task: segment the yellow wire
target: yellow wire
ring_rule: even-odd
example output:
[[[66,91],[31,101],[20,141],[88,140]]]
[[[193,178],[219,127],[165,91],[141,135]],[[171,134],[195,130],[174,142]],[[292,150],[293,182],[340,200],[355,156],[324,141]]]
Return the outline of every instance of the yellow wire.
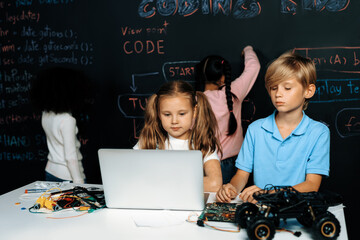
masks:
[[[40,197],[42,197],[50,191],[55,190],[56,189],[61,191],[62,193],[62,189],[61,189],[57,187],[49,189],[43,193]]]

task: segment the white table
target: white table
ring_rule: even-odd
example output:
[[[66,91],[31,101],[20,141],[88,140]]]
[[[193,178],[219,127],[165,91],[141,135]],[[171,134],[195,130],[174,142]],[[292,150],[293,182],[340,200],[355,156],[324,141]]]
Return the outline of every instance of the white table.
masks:
[[[23,199],[25,189],[30,189],[42,183],[38,181],[25,186],[0,196],[0,240],[36,239],[57,240],[73,239],[80,240],[102,240],[123,239],[127,240],[134,239],[146,239],[187,240],[191,239],[218,240],[224,239],[231,240],[247,239],[247,235],[246,230],[242,229],[239,233],[235,233],[219,231],[208,227],[200,227],[193,223],[185,221],[189,215],[195,213],[184,211],[173,211],[137,210],[111,209],[106,208],[74,218],[58,219],[51,219],[46,217],[52,217],[59,218],[79,215],[80,213],[72,211],[60,212],[48,214],[35,214],[28,211],[29,207],[33,206],[36,200],[41,194],[32,194],[32,199]],[[148,216],[154,214],[154,219],[162,214],[167,216],[172,215],[179,221],[174,225],[157,227],[138,227],[134,221],[134,216]],[[296,220],[289,219],[285,228],[294,231],[301,231],[302,235],[298,238],[287,232],[276,232],[274,239],[282,239],[286,240],[297,239],[311,239],[311,233],[299,225]],[[343,207],[341,206],[331,207],[330,211],[336,216],[340,223],[341,227],[340,240],[347,240],[347,235]],[[221,228],[227,228],[236,229],[236,225],[231,223],[216,223],[212,224]],[[73,184],[67,183],[60,188],[67,189],[72,188]],[[102,188],[102,185],[83,184],[84,187],[94,186]],[[214,194],[210,194],[209,201],[214,201]]]

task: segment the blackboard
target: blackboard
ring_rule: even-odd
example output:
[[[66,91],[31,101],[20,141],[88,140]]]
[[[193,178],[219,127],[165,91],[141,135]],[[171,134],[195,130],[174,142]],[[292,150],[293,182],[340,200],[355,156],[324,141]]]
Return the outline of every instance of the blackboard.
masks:
[[[357,182],[356,174],[360,171],[360,33],[360,2],[352,0],[158,0],[104,1],[56,0],[0,0],[0,162],[1,180],[6,183],[0,194],[33,181],[43,179],[47,150],[44,134],[40,125],[40,114],[33,110],[29,97],[30,80],[40,69],[57,65],[83,70],[94,82],[96,92],[91,111],[82,115],[80,123],[85,126],[81,139],[85,171],[89,183],[101,183],[97,155],[97,150],[101,147],[130,148],[136,142],[142,123],[142,117],[147,98],[164,82],[174,80],[194,81],[194,65],[207,55],[216,54],[223,56],[231,63],[233,79],[243,71],[242,49],[247,45],[252,45],[257,53],[262,67],[258,79],[244,103],[243,122],[245,130],[249,123],[270,114],[274,109],[264,87],[264,76],[267,64],[285,51],[292,50],[312,59],[316,63],[318,78],[317,91],[307,110],[309,116],[328,125],[331,132],[331,176],[323,181],[322,187],[342,194],[345,200],[347,223],[356,222],[355,212],[359,209],[353,194],[357,190],[346,186]]]

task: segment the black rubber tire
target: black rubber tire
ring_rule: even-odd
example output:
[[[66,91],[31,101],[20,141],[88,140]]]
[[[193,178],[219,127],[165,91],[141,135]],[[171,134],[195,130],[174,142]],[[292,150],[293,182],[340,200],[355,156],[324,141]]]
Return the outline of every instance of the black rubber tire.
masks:
[[[340,233],[341,227],[339,222],[333,214],[329,212],[327,212],[323,214],[318,216],[315,221],[313,226],[314,234],[315,239],[322,239],[326,240],[333,239],[337,239]]]
[[[247,232],[249,239],[254,240],[270,240],[274,238],[275,232],[275,226],[273,222],[266,218],[262,216],[256,216],[253,220],[249,225],[247,229]]]
[[[246,202],[238,206],[235,213],[235,222],[238,223],[241,228],[247,228],[247,223],[251,217],[255,216],[258,211],[258,207],[254,204]]]

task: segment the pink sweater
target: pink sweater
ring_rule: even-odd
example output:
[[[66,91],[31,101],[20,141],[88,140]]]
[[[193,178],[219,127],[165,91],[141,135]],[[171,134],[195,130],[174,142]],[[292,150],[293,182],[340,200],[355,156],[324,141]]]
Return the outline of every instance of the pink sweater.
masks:
[[[218,90],[208,90],[204,92],[208,99],[211,105],[217,120],[220,133],[219,140],[222,147],[223,157],[218,151],[219,158],[222,160],[236,155],[239,153],[243,140],[243,133],[241,117],[241,109],[243,101],[251,89],[258,75],[260,68],[260,64],[255,52],[251,46],[244,47],[245,67],[243,73],[235,80],[231,83],[231,92],[236,95],[238,99],[233,99],[233,111],[237,121],[237,130],[233,135],[227,136],[229,116],[229,112],[226,99],[225,88]]]

